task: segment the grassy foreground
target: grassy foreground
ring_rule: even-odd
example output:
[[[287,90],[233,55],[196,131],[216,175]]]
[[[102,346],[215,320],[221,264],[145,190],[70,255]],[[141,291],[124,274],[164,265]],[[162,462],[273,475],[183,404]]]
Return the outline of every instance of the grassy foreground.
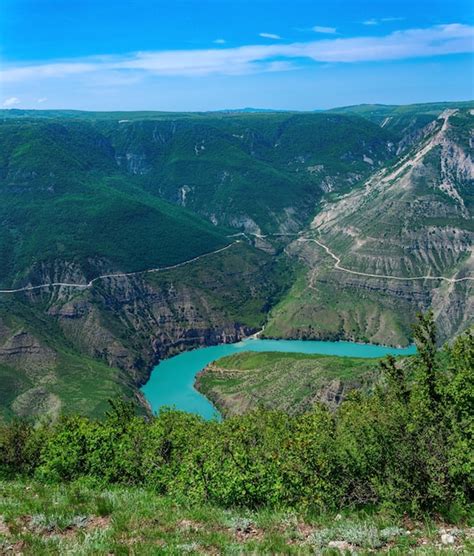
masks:
[[[112,487],[102,489],[90,482],[78,482],[67,485],[46,486],[35,482],[0,482],[0,554],[177,554],[334,554],[348,550],[359,554],[378,553],[402,554],[474,553],[474,516],[456,528],[438,520],[413,520],[386,512],[345,512],[319,515],[264,509],[253,511],[242,509],[222,509],[205,504],[193,505],[173,497],[164,497],[143,488]]]

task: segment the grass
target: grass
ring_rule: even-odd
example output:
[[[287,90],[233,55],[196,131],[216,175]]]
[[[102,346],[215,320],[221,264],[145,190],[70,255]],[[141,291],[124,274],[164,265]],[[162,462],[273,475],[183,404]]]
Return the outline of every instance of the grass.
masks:
[[[241,509],[225,510],[208,505],[194,505],[185,500],[160,496],[146,489],[121,487],[103,488],[87,481],[51,486],[33,482],[14,481],[0,483],[0,552],[39,556],[61,554],[91,555],[96,554],[178,555],[189,554],[290,554],[301,555],[318,553],[339,554],[338,546],[362,554],[385,552],[392,554],[407,554],[467,553],[474,549],[472,524],[468,518],[455,527],[440,521],[412,521],[387,511],[349,511],[338,514],[311,515],[280,510],[263,509],[255,511]],[[446,546],[440,541],[444,529],[454,537],[454,544]]]
[[[230,416],[248,411],[260,405],[272,409],[282,410],[292,414],[304,412],[318,401],[322,401],[333,407],[353,388],[368,388],[377,381],[377,374],[378,359],[372,359],[289,353],[267,352],[244,352],[219,359],[212,364],[198,377],[197,388],[209,398],[224,416]]]

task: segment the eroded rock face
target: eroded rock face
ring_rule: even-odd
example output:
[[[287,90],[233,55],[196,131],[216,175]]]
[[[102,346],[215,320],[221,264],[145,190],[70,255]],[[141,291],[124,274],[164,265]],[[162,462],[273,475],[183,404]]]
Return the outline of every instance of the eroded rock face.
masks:
[[[147,160],[146,154],[142,153],[137,153],[127,152],[122,155],[116,155],[115,157],[118,167],[124,167],[130,174],[137,175],[144,175],[151,171],[151,168]]]
[[[33,375],[39,372],[52,367],[55,363],[56,359],[56,355],[54,351],[42,343],[33,335],[27,331],[22,329],[14,331],[0,321],[0,363],[9,366],[27,370]]]
[[[361,385],[354,381],[343,381],[339,379],[334,379],[315,393],[314,399],[314,403],[318,402],[323,403],[333,409],[342,403],[347,396],[348,392],[355,389]]]
[[[149,285],[140,279],[126,277],[112,280],[100,291],[88,292],[61,305],[53,305],[49,311],[54,315],[65,334],[79,348],[93,357],[105,360],[109,365],[125,369],[137,384],[145,383],[151,367],[160,359],[192,347],[237,341],[254,332],[255,328],[233,322],[220,313],[213,310],[206,295],[196,289],[177,283],[161,288]]]
[[[474,276],[474,235],[469,224],[472,217],[469,201],[474,181],[474,163],[467,147],[464,128],[454,119],[459,116],[456,111],[447,111],[419,132],[419,144],[392,167],[376,173],[359,189],[353,191],[336,202],[325,204],[311,224],[314,235],[333,255],[316,243],[300,244],[296,242],[287,250],[308,265],[308,287],[324,292],[335,300],[343,299],[338,308],[336,301],[326,308],[341,323],[342,337],[393,343],[388,326],[386,334],[381,327],[362,322],[364,316],[359,309],[365,298],[374,308],[371,314],[390,315],[385,324],[402,319],[408,312],[411,321],[417,312],[433,307],[437,319],[441,340],[445,340],[460,332],[472,322],[473,281],[462,279]],[[408,342],[410,328],[402,322],[397,328],[406,328],[398,335],[399,341]],[[324,300],[315,293],[315,298],[322,308]],[[324,334],[324,328],[316,325],[316,334]],[[439,277],[452,278],[457,282],[449,282]]]
[[[186,268],[184,272],[180,268],[160,273],[113,276],[95,281],[91,287],[80,289],[61,287],[38,289],[24,294],[29,307],[34,308],[54,325],[74,352],[100,361],[115,369],[123,371],[122,378],[135,389],[146,381],[152,368],[160,359],[193,347],[238,341],[256,331],[256,327],[245,324],[239,316],[247,304],[253,304],[249,312],[252,316],[258,313],[260,303],[262,314],[268,297],[276,293],[270,268],[273,264],[271,256],[256,251],[239,242],[234,248]],[[54,362],[54,348],[46,348],[21,331],[15,336],[4,327],[5,346],[0,345],[0,363],[3,352],[13,366],[33,364],[46,375]],[[69,283],[90,278],[79,273],[73,264],[55,262],[51,268],[33,269],[33,283],[59,276],[62,282]],[[109,271],[106,261],[94,261],[95,267],[104,272]],[[14,358],[20,349],[23,363]],[[2,332],[0,320],[0,338]]]

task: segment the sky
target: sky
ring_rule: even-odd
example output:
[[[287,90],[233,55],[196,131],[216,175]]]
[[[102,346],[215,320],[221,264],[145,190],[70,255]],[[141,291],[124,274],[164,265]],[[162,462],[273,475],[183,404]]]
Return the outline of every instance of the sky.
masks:
[[[0,107],[47,109],[201,111],[251,107],[299,110],[311,110],[364,103],[404,104],[422,102],[469,100],[474,98],[474,2],[469,0],[76,0],[0,0]]]

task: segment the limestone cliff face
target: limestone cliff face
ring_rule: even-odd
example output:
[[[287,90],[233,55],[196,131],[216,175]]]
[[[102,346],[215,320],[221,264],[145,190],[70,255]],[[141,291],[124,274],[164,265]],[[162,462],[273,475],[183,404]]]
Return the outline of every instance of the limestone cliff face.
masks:
[[[89,287],[77,288],[54,286],[17,294],[6,314],[26,314],[25,324],[13,324],[2,319],[0,306],[0,363],[9,377],[10,400],[8,410],[18,415],[49,413],[56,414],[71,407],[87,412],[98,405],[104,406],[117,389],[135,395],[141,405],[146,406],[145,400],[139,396],[138,387],[146,382],[153,367],[160,359],[193,347],[237,341],[255,332],[260,325],[273,296],[277,295],[280,287],[272,256],[256,250],[240,241],[229,249],[175,269],[129,276],[123,275],[98,279]],[[33,266],[24,283],[35,285],[42,283],[89,284],[92,272],[110,273],[110,264],[105,260],[91,260],[85,271],[72,262],[56,260],[49,265]],[[100,393],[102,374],[104,378],[104,392]],[[91,392],[97,397],[97,401],[90,400]]]
[[[289,309],[273,315],[268,332],[311,338],[329,337],[370,341],[393,344],[406,344],[410,337],[410,326],[417,312],[433,307],[438,323],[441,341],[451,338],[472,323],[474,292],[474,281],[463,279],[474,276],[474,262],[472,220],[472,189],[474,185],[474,165],[469,147],[474,128],[474,117],[470,112],[449,111],[445,112],[419,132],[418,141],[396,164],[375,173],[362,188],[357,188],[333,202],[326,202],[314,219],[307,237],[317,239],[304,242],[300,238],[287,247],[287,252],[304,264],[306,287]],[[435,277],[444,277],[456,280],[449,282]]]

